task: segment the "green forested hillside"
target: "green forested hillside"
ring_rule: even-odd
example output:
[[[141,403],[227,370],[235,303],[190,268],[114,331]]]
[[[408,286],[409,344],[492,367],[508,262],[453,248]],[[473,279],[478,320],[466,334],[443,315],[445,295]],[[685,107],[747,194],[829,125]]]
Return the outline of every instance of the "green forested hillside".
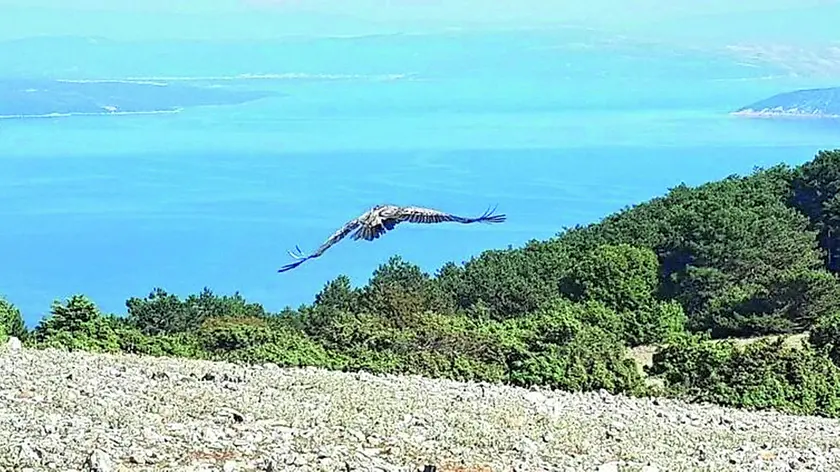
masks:
[[[209,290],[182,298],[158,288],[143,298],[129,298],[125,317],[102,313],[82,294],[54,304],[49,315],[31,332],[25,332],[19,313],[10,302],[0,303],[0,331],[20,337],[30,346],[220,359],[245,362],[273,362],[283,366],[308,365],[336,369],[415,374],[577,390],[602,389],[636,395],[667,395],[753,408],[774,408],[797,413],[840,417],[840,299],[838,227],[840,223],[840,151],[822,152],[800,167],[779,166],[694,187],[676,186],[667,195],[609,216],[597,224],[569,229],[546,241],[532,241],[522,248],[487,251],[462,266],[450,262],[431,275],[396,256],[376,270],[365,287],[352,287],[344,275],[328,283],[309,305],[272,314],[237,295],[220,297]],[[628,347],[658,345],[652,365],[643,372],[628,355]],[[799,347],[786,345],[783,337],[744,344],[731,339],[804,332],[808,341]]]

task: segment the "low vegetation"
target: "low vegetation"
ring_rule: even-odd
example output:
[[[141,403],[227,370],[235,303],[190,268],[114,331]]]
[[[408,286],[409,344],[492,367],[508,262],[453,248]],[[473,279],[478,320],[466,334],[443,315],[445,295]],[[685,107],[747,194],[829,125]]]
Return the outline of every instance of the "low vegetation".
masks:
[[[273,313],[237,294],[221,296],[207,290],[182,298],[158,288],[145,297],[128,299],[126,315],[104,314],[83,294],[53,304],[51,311],[30,333],[25,329],[19,312],[10,302],[0,302],[0,336],[17,335],[27,346],[185,357],[376,372],[405,373],[581,391],[599,389],[636,395],[663,395],[749,408],[772,408],[795,413],[840,417],[840,245],[837,238],[840,221],[840,151],[824,151],[800,167],[778,166],[694,187],[679,184],[666,195],[613,214],[595,224],[567,229],[548,241],[532,241],[520,248],[487,251],[460,266],[450,262],[431,275],[396,256],[377,269],[363,287],[353,287],[344,275],[326,284],[310,304]],[[640,368],[627,351],[655,345],[650,365]],[[784,342],[791,334],[805,339],[797,345]],[[748,344],[734,339],[771,336]]]

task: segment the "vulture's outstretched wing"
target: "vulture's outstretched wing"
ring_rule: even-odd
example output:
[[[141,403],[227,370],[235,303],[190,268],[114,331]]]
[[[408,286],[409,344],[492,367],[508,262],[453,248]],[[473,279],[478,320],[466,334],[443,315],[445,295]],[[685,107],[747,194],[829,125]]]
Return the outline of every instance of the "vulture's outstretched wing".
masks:
[[[292,257],[299,260],[286,265],[277,270],[280,272],[284,272],[289,270],[295,268],[307,260],[319,257],[328,249],[346,236],[361,224],[358,218],[348,222],[327,239],[316,251],[309,255],[303,255],[299,247],[296,246],[297,254],[289,253]]]
[[[418,207],[401,207],[392,218],[400,222],[423,223],[430,224],[430,223],[453,222],[468,224],[479,222],[496,223],[500,223],[506,221],[506,215],[502,214],[496,215],[492,214],[496,207],[490,209],[480,216],[476,218],[471,218],[463,217],[428,208]]]

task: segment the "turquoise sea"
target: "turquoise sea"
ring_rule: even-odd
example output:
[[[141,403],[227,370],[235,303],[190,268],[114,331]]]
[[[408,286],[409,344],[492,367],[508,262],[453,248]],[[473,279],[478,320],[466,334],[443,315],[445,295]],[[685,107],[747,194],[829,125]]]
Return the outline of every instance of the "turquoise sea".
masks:
[[[84,292],[106,311],[124,314],[127,297],[144,296],[157,286],[183,296],[208,287],[218,293],[238,292],[272,310],[311,301],[324,284],[342,273],[362,285],[377,266],[396,254],[432,273],[446,261],[465,261],[487,249],[502,248],[552,236],[564,227],[593,222],[612,212],[663,193],[679,183],[695,184],[783,162],[795,164],[811,159],[818,150],[838,147],[838,122],[812,119],[750,119],[728,115],[736,108],[780,92],[828,84],[828,79],[798,74],[721,49],[684,48],[603,37],[588,31],[543,30],[287,39],[263,43],[111,43],[98,39],[43,39],[0,50],[0,76],[191,83],[205,87],[270,90],[279,95],[233,106],[189,107],[177,113],[0,119],[0,293],[21,308],[31,326],[48,312],[51,301]],[[287,249],[313,250],[344,222],[380,202],[429,206],[464,215],[478,215],[493,204],[509,218],[503,225],[404,225],[374,243],[346,240],[291,272],[279,274],[275,271],[290,260]]]

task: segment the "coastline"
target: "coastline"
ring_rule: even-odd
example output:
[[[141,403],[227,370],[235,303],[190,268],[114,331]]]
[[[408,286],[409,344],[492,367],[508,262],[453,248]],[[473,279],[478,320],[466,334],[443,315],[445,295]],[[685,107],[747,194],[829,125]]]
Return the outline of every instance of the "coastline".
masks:
[[[799,118],[822,119],[835,119],[840,118],[840,114],[833,114],[798,111],[795,109],[763,109],[757,110],[748,108],[731,112],[729,114],[733,116],[737,116],[753,118]]]

